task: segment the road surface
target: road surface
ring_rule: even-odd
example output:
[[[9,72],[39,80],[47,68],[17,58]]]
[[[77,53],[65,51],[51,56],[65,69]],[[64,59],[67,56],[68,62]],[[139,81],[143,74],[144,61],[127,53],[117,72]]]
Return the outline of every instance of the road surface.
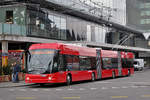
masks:
[[[34,84],[35,85],[18,85],[21,83],[13,83],[14,84],[16,84],[13,86],[12,83],[6,83],[0,83],[0,100],[150,100],[150,69],[146,69],[143,71],[135,72],[135,74],[129,77],[124,77],[113,79],[108,79],[100,80],[93,82],[88,81],[84,82],[77,82],[70,86],[66,86],[63,84],[49,85],[42,87],[38,85]]]

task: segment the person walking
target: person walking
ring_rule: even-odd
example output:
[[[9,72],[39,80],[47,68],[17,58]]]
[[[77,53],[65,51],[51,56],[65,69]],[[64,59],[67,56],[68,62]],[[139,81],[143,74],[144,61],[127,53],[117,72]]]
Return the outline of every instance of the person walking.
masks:
[[[12,81],[15,83],[19,82],[19,78],[18,75],[21,70],[20,66],[19,65],[19,64],[15,63],[17,62],[14,62],[13,67],[13,77]]]

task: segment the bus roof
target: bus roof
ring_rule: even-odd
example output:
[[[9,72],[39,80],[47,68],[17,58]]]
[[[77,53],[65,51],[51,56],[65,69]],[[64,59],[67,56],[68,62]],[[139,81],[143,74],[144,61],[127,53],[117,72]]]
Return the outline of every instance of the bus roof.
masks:
[[[127,59],[131,58],[134,58],[134,54],[131,52],[121,52],[121,58],[129,58]]]
[[[60,50],[60,53],[63,54],[74,55],[89,56],[96,56],[96,49],[95,48],[91,48],[75,45],[66,44],[60,43],[43,43],[39,44],[34,44],[30,46],[29,50],[42,49],[53,49]]]
[[[74,55],[87,56],[91,56],[96,57],[96,48],[92,48],[76,45],[72,44],[56,43],[41,43],[39,44],[34,44],[30,46],[29,50],[40,49],[53,49],[60,50],[60,54]],[[105,50],[101,50],[101,56],[104,57],[108,57],[117,58],[118,56],[118,51]],[[121,52],[121,57],[124,58],[133,58],[133,53],[127,52]]]
[[[103,57],[108,57],[117,58],[118,56],[118,52],[116,51],[106,50],[102,50],[101,55]]]
[[[60,43],[42,43],[38,44],[32,44],[29,49],[29,50],[40,49],[54,49],[59,50],[59,49],[62,44]]]

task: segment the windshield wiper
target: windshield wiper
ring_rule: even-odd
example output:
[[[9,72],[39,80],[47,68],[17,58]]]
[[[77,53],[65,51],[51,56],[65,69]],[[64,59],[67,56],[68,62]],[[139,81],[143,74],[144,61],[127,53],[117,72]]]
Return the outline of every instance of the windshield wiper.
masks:
[[[29,70],[31,71],[27,71],[30,73],[35,71],[37,70]]]
[[[44,69],[46,68],[40,67],[35,68],[38,69]]]

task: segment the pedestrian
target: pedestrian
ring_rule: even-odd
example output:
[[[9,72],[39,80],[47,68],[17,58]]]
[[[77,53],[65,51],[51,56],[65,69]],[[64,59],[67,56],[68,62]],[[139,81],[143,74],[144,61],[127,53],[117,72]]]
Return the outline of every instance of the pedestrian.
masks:
[[[11,66],[12,74],[12,82],[14,82],[14,63],[11,64],[12,68]]]
[[[12,81],[15,83],[19,82],[19,78],[18,75],[21,70],[20,66],[19,65],[19,64],[15,63],[17,62],[14,62],[13,67],[13,75],[12,79],[13,77]]]

